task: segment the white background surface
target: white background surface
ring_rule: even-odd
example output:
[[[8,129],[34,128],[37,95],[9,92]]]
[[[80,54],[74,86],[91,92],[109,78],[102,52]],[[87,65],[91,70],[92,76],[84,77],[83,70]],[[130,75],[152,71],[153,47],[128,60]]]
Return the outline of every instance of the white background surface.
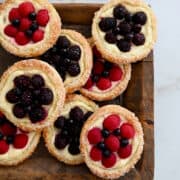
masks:
[[[155,73],[155,176],[154,180],[180,180],[180,139],[179,141],[180,133],[180,102],[180,37],[180,0],[144,0],[151,5],[155,12],[158,20],[158,41],[155,47],[155,55],[154,59]],[[101,2],[106,2],[106,0],[74,0],[66,1],[56,0],[55,2],[92,2],[96,3]]]

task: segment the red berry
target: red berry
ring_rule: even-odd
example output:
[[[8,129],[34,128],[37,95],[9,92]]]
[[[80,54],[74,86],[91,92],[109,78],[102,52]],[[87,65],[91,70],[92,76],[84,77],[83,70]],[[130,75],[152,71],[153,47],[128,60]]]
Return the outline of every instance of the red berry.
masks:
[[[89,78],[84,87],[84,88],[89,89],[93,86],[93,82],[91,78]]]
[[[47,22],[48,24],[49,19],[49,15],[47,10],[45,9],[41,10],[38,11],[36,19],[38,24],[41,26],[46,26]]]
[[[0,154],[4,154],[9,150],[9,146],[6,142],[5,140],[0,140]]]
[[[102,137],[100,128],[95,128],[91,129],[88,133],[88,139],[90,144],[95,144],[101,141]]]
[[[16,134],[17,128],[13,125],[9,123],[6,123],[1,126],[1,131],[3,134],[3,135],[7,136],[8,135],[12,135]]]
[[[96,46],[93,46],[93,53],[96,58],[101,58],[101,54],[100,53],[97,49]]]
[[[44,31],[43,31],[39,29],[40,30],[36,30],[33,34],[32,40],[35,42],[37,42],[41,41],[44,37]]]
[[[0,114],[0,118],[4,118],[4,115],[1,111]]]
[[[18,32],[16,35],[15,39],[16,43],[20,45],[24,45],[28,43],[30,40],[31,39],[27,39],[29,38],[23,33],[25,32]]]
[[[104,66],[102,62],[100,61],[95,61],[93,69],[93,73],[96,74],[101,74],[103,72],[104,68]]]
[[[21,18],[20,14],[18,10],[18,8],[12,8],[10,12],[9,13],[9,21],[11,21],[15,19],[20,19]]]
[[[112,85],[110,80],[107,78],[105,78],[101,77],[97,83],[98,84],[96,84],[99,89],[101,90],[105,90],[111,87],[111,85]]]
[[[108,157],[103,157],[102,159],[102,163],[104,167],[109,168],[113,166],[114,166],[114,165],[116,162],[116,157],[114,153],[113,153]]]
[[[133,138],[135,134],[135,131],[132,125],[128,123],[124,123],[120,128],[121,136],[128,139],[131,138]]]
[[[109,77],[111,81],[117,81],[121,80],[123,73],[121,68],[117,66],[115,66],[110,70],[109,75],[110,73]]]
[[[29,29],[31,24],[31,21],[27,18],[22,18],[20,22],[20,29],[21,31],[25,31]]]
[[[130,156],[132,152],[132,145],[130,144],[125,147],[120,147],[118,151],[118,154],[120,158],[126,158]]]
[[[112,114],[114,115],[108,115],[110,116],[106,117],[103,123],[103,126],[104,128],[109,130],[112,131],[118,128],[120,124],[120,117],[118,115]]]
[[[15,27],[11,25],[7,25],[4,30],[4,33],[9,36],[11,37],[15,37],[18,31],[16,27],[15,29]]]
[[[102,159],[102,154],[101,150],[97,148],[95,146],[93,147],[92,148],[90,152],[90,156],[92,160],[97,161],[98,161]]]
[[[18,149],[24,148],[26,145],[28,141],[28,136],[25,134],[17,134],[14,139],[14,141],[13,146]]]
[[[109,149],[113,152],[117,151],[119,148],[120,144],[119,140],[116,136],[112,135],[111,135],[105,139],[105,144],[108,148]]]
[[[20,14],[22,17],[26,17],[31,13],[35,11],[35,9],[32,3],[30,2],[24,2],[20,4],[18,9]]]

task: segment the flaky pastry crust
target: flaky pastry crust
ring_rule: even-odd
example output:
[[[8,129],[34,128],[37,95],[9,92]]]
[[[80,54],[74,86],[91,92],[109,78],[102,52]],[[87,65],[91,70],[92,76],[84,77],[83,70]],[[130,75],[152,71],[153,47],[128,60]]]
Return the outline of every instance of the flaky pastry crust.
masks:
[[[42,54],[50,48],[57,41],[59,33],[61,32],[61,21],[60,17],[54,7],[47,1],[49,0],[27,0],[30,2],[34,3],[42,9],[47,9],[49,13],[50,18],[48,23],[45,28],[45,30],[44,39],[41,41],[33,44],[29,44],[22,46],[19,45],[13,42],[11,42],[11,38],[6,36],[4,33],[4,27],[3,18],[7,19],[9,17],[2,17],[9,11],[9,7],[13,8],[13,3],[17,6],[22,2],[24,1],[20,0],[5,0],[5,1],[0,7],[0,22],[1,26],[0,35],[0,42],[1,44],[8,52],[20,57],[27,57],[25,58],[32,57],[36,57]]]
[[[6,70],[3,74],[0,80],[0,96],[4,103],[0,103],[0,109],[3,114],[14,124],[21,129],[25,130],[26,131],[32,131],[39,130],[43,129],[43,128],[53,124],[57,117],[60,113],[63,107],[64,102],[65,98],[65,91],[64,86],[62,80],[56,70],[47,63],[41,61],[36,59],[27,59],[29,60],[24,60],[17,62]],[[8,103],[5,97],[4,93],[8,93],[6,92],[2,92],[3,88],[8,88],[8,84],[6,84],[10,75],[14,73],[21,71],[25,74],[30,72],[32,71],[35,70],[41,75],[46,78],[44,83],[48,83],[45,81],[48,80],[48,82],[51,86],[50,87],[52,91],[54,96],[53,101],[49,106],[48,113],[48,115],[45,120],[35,123],[31,123],[29,119],[28,120],[25,118],[19,119],[14,116],[10,107],[10,103]]]
[[[134,167],[134,166],[140,158],[143,150],[144,139],[143,138],[143,132],[142,127],[138,119],[135,115],[135,114],[124,108],[118,105],[107,105],[100,108],[91,116],[89,118],[84,125],[80,136],[80,149],[82,154],[84,158],[84,160],[89,169],[96,175],[102,178],[109,179],[114,179],[124,175],[126,173],[132,168]],[[135,153],[131,159],[127,164],[126,167],[115,168],[111,168],[107,169],[102,167],[103,166],[97,166],[92,163],[93,161],[90,159],[88,149],[87,151],[87,146],[88,142],[87,137],[88,130],[92,128],[94,123],[96,122],[98,118],[103,117],[110,114],[115,114],[113,113],[118,114],[122,117],[124,117],[127,121],[128,122],[133,125],[137,134],[139,143],[138,147]],[[102,118],[102,123],[104,119],[105,118]]]
[[[73,156],[66,156],[61,153],[61,150],[58,150],[54,145],[54,136],[55,130],[54,126],[52,126],[44,128],[43,132],[43,136],[45,141],[46,146],[49,152],[60,161],[61,161],[67,164],[72,165],[76,165],[80,164],[84,162],[83,158],[81,154]],[[86,98],[81,95],[73,94],[69,95],[68,95],[66,99],[65,104],[66,105],[72,102],[76,101],[85,103],[86,105],[90,107],[95,111],[98,107],[94,102]]]
[[[121,68],[123,68],[123,76],[121,80],[112,88],[111,89],[106,91],[98,92],[92,90],[84,89],[86,88],[81,88],[80,91],[83,95],[93,100],[100,101],[102,101],[111,100],[115,98],[121,94],[125,91],[128,85],[128,83],[131,77],[131,64],[123,64],[125,65],[120,65]],[[90,37],[89,42],[92,48],[94,46],[94,42],[92,38],[91,39]]]
[[[124,64],[131,63],[142,60],[150,53],[156,41],[157,37],[157,31],[156,18],[152,10],[146,3],[141,0],[132,0],[134,1],[128,0],[111,0],[111,1],[100,8],[95,14],[94,19],[93,17],[92,31],[92,35],[93,37],[98,50],[99,50],[104,58],[111,62]],[[147,12],[150,18],[151,26],[147,28],[150,29],[151,29],[152,33],[151,41],[147,44],[145,49],[140,48],[144,46],[144,45],[138,47],[140,51],[132,53],[130,56],[126,56],[127,53],[131,53],[131,50],[130,52],[120,53],[120,54],[109,51],[103,44],[102,41],[102,39],[99,34],[97,29],[99,29],[98,24],[100,16],[101,18],[102,13],[106,11],[111,8],[112,8],[119,4],[123,4],[122,5],[128,4],[128,5],[136,8],[137,7],[142,7],[144,10],[146,14]],[[145,33],[145,37],[147,38],[146,35]]]

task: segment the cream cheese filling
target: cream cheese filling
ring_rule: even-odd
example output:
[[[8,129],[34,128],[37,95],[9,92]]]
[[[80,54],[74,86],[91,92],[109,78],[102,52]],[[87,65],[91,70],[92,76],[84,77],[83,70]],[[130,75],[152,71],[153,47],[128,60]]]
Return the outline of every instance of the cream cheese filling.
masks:
[[[147,16],[147,20],[146,24],[142,26],[141,34],[142,33],[143,33],[145,37],[145,41],[144,45],[138,46],[136,46],[132,44],[131,49],[130,51],[125,53],[125,52],[120,51],[118,47],[116,45],[112,44],[110,44],[104,40],[105,32],[101,31],[98,25],[102,17],[113,17],[113,11],[114,7],[112,7],[109,9],[101,13],[101,15],[98,20],[97,22],[97,26],[96,30],[98,34],[98,36],[101,42],[101,45],[106,48],[106,50],[111,52],[111,54],[117,54],[117,55],[125,58],[129,58],[133,56],[135,56],[143,51],[145,51],[151,43],[153,39],[152,25],[152,23],[150,15],[148,11],[143,7],[131,6],[130,4],[124,3],[123,4],[130,13],[134,13],[140,11],[141,11],[145,12]]]
[[[43,72],[39,70],[28,70],[22,71],[24,70],[17,70],[19,71],[15,71],[10,74],[3,87],[0,94],[1,103],[0,104],[0,108],[1,108],[6,112],[9,117],[7,118],[17,119],[15,120],[20,121],[25,124],[30,123],[28,116],[25,117],[20,119],[15,117],[12,112],[12,107],[13,109],[14,104],[9,103],[6,99],[6,93],[13,88],[14,88],[14,84],[13,81],[15,78],[16,77],[20,75],[26,75],[31,76],[35,74],[39,74],[44,78],[45,84],[46,87],[50,88],[53,93],[53,101],[50,105],[44,106],[47,111],[48,109],[48,117],[47,115],[46,120],[52,112],[53,114],[53,109],[54,109],[56,105],[57,97],[56,97],[57,95],[53,92],[57,91],[54,89],[53,83],[51,82],[49,77]],[[43,122],[38,122],[40,123],[44,122],[42,121]]]

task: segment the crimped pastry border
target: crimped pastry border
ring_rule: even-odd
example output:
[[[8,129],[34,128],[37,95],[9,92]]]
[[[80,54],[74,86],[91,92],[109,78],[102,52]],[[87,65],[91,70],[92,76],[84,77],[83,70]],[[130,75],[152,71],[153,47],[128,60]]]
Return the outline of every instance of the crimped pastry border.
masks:
[[[36,3],[39,3],[42,7],[43,8],[47,9],[49,13],[50,19],[48,23],[49,28],[49,33],[46,39],[41,42],[35,43],[34,46],[27,47],[24,51],[22,50],[21,46],[16,46],[12,43],[10,43],[8,39],[4,39],[4,38],[0,36],[0,42],[3,47],[9,52],[17,56],[22,57],[28,58],[29,57],[36,57],[42,54],[46,51],[51,47],[52,47],[55,42],[57,41],[58,37],[58,35],[61,31],[61,20],[59,15],[53,6],[53,5],[50,4],[48,0],[36,0]],[[6,11],[6,6],[18,1],[21,2],[23,1],[17,0],[5,0],[5,1],[0,7],[0,14],[3,14],[3,11]],[[35,0],[30,0],[28,1],[32,2]]]
[[[84,96],[85,96],[93,100],[100,101],[102,101],[111,100],[115,98],[121,94],[125,91],[128,85],[128,83],[131,78],[131,64],[124,64],[123,67],[124,72],[124,76],[123,80],[122,80],[111,89],[109,91],[103,92],[104,91],[100,92],[95,92],[87,90],[89,89],[81,88],[80,91]],[[94,46],[94,42],[92,37],[91,39],[90,37],[89,42],[92,48]]]
[[[23,60],[15,63],[5,71],[1,77],[0,82],[0,93],[6,83],[6,81],[11,73],[16,71],[18,70],[22,70],[24,71],[33,69],[34,70],[38,70],[43,73],[47,75],[53,84],[53,89],[57,89],[55,91],[57,99],[55,99],[56,103],[56,107],[53,111],[48,117],[48,120],[47,118],[41,122],[37,123],[34,123],[34,124],[30,122],[25,125],[24,123],[13,115],[7,112],[4,108],[2,104],[0,104],[0,109],[5,116],[14,124],[21,129],[25,130],[26,131],[33,131],[40,130],[47,126],[52,125],[55,120],[62,110],[65,98],[65,91],[63,83],[61,78],[55,69],[49,65],[49,64],[39,60],[35,59],[29,59],[27,60]]]
[[[74,30],[64,29],[62,29],[61,34],[60,34],[69,36],[71,38],[82,46],[81,51],[85,52],[84,53],[84,57],[82,59],[84,65],[84,69],[80,69],[83,71],[82,75],[77,78],[76,77],[71,81],[72,82],[66,85],[65,83],[65,88],[67,93],[73,93],[73,92],[78,90],[85,84],[88,79],[91,72],[92,66],[93,57],[90,45],[89,44],[84,36],[78,32]]]
[[[152,10],[146,3],[141,0],[132,0],[134,1],[128,0],[111,0],[111,1],[100,8],[95,14],[94,19],[93,17],[92,31],[92,35],[95,41],[95,44],[97,48],[101,53],[104,58],[110,61],[119,64],[117,63],[125,64],[143,60],[143,58],[147,57],[147,56],[151,51],[156,41],[157,37],[157,31],[156,18]],[[152,41],[146,49],[140,53],[133,54],[133,56],[128,58],[122,57],[120,56],[122,55],[113,54],[107,50],[106,49],[102,44],[101,46],[101,41],[99,37],[99,35],[96,30],[97,26],[97,23],[98,19],[101,15],[101,13],[110,8],[120,3],[127,3],[133,6],[140,6],[145,8],[146,10],[150,14],[152,25],[150,28],[152,29]]]
[[[8,161],[0,161],[0,165],[5,166],[15,166],[21,163],[27,159],[32,155],[36,148],[39,142],[41,136],[41,132],[36,132],[36,133],[31,144],[27,147],[24,148],[26,148],[26,152],[25,150],[21,155],[22,156],[19,156],[14,159],[9,160],[8,158]]]
[[[141,125],[138,119],[135,115],[135,114],[124,108],[118,105],[107,105],[100,108],[91,116],[89,118],[84,125],[80,136],[80,146],[81,152],[84,158],[84,160],[89,169],[93,172],[92,173],[102,178],[109,179],[114,179],[124,175],[126,173],[132,168],[134,167],[134,166],[140,158],[143,151],[144,140],[143,137],[143,130]],[[88,142],[87,141],[87,134],[88,130],[92,127],[93,123],[95,122],[98,117],[101,117],[107,114],[112,114],[114,113],[119,114],[119,115],[124,117],[127,121],[133,125],[136,131],[137,134],[138,132],[139,141],[139,145],[135,155],[131,160],[127,166],[126,168],[119,168],[115,170],[107,169],[107,170],[96,166],[92,164],[90,159],[88,159],[89,153],[86,147]]]
[[[64,162],[66,164],[71,165],[75,165],[82,164],[84,161],[82,156],[81,156],[78,158],[68,159],[64,156],[61,155],[60,151],[57,150],[52,141],[52,137],[54,129],[54,128],[55,127],[52,126],[44,128],[43,133],[44,141],[45,139],[45,144],[47,148],[50,153],[51,154],[60,161]],[[92,101],[81,95],[73,94],[71,94],[67,96],[65,103],[68,103],[73,101],[77,101],[77,100],[85,103],[89,106],[91,106],[95,111],[98,107],[98,105],[97,105]]]

